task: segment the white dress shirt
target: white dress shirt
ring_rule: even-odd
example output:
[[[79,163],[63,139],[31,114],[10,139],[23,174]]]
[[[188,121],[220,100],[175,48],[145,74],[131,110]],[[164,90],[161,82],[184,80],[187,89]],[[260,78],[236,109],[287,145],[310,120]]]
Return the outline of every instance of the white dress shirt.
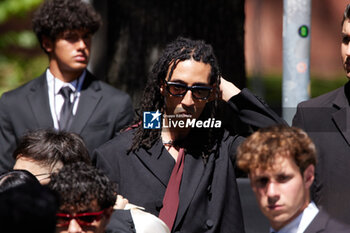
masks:
[[[84,70],[80,77],[69,83],[66,83],[57,78],[54,77],[49,68],[48,68],[46,72],[46,74],[48,89],[49,101],[52,119],[54,124],[54,128],[58,130],[59,129],[59,125],[58,123],[60,115],[60,112],[64,102],[64,98],[63,97],[59,92],[62,87],[69,86],[72,90],[73,91],[70,97],[70,99],[73,104],[73,115],[77,114],[76,113],[80,97],[80,93],[86,74],[86,70]]]
[[[134,223],[135,229],[137,233],[170,233],[170,231],[168,227],[161,219],[150,213],[143,211],[146,209],[145,208],[129,203],[127,203],[124,208],[124,210],[130,210],[131,215]],[[113,207],[116,208],[116,206]]]
[[[270,232],[281,233],[303,233],[315,217],[318,214],[319,210],[315,204],[314,202],[310,202],[308,206],[304,210],[302,213],[291,222],[278,231],[277,231],[272,228],[270,228]]]
[[[160,219],[152,214],[141,210],[139,209],[130,209],[135,228],[137,233],[170,233],[170,231],[166,224]]]

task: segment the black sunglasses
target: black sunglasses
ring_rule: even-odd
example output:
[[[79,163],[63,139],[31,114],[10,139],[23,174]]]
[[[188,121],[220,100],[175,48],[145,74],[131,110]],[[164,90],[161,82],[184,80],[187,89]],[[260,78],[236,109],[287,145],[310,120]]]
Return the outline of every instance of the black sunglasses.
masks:
[[[208,99],[212,90],[212,87],[204,86],[188,86],[184,84],[175,82],[167,82],[166,80],[166,88],[169,93],[174,96],[182,97],[186,94],[188,90],[191,90],[192,96],[193,98],[197,99],[204,100]]]

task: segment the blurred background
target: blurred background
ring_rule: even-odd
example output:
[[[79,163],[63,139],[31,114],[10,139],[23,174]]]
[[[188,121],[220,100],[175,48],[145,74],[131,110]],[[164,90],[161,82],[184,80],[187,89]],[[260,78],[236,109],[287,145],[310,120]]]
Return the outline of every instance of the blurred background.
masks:
[[[214,47],[224,77],[242,88],[247,86],[267,101],[270,106],[277,108],[281,107],[282,73],[282,48],[283,0],[199,0],[195,1],[181,0],[172,1],[160,0],[85,0],[92,4],[102,17],[103,25],[93,39],[92,52],[89,68],[96,76],[125,91],[130,94],[136,107],[142,95],[148,72],[166,44],[181,35],[195,39],[203,39]],[[0,0],[0,94],[19,86],[43,73],[48,64],[48,59],[41,50],[36,38],[31,29],[31,19],[33,13],[43,0]],[[340,55],[342,15],[348,0],[312,0],[310,71],[311,76],[310,95],[314,97],[339,87],[347,81],[341,63]],[[267,232],[268,223],[259,211],[247,178],[237,179],[239,187],[247,233]]]
[[[180,35],[203,40],[213,45],[224,77],[232,81],[242,88],[248,86],[256,93],[265,98],[270,105],[279,106],[281,102],[283,0],[203,0],[191,1],[179,0],[175,1],[153,0],[106,0],[94,1],[89,1],[101,13],[103,20],[103,26],[94,38],[92,56],[89,67],[98,77],[127,92],[131,95],[136,106],[141,96],[141,92],[150,68],[166,44]],[[42,0],[0,0],[0,95],[4,92],[12,89],[40,75],[48,64],[46,55],[42,52],[34,34],[31,30],[31,19],[33,11],[39,6]],[[311,48],[311,97],[317,96],[342,85],[347,81],[343,72],[340,58],[341,28],[340,23],[347,0],[313,0],[312,5]]]

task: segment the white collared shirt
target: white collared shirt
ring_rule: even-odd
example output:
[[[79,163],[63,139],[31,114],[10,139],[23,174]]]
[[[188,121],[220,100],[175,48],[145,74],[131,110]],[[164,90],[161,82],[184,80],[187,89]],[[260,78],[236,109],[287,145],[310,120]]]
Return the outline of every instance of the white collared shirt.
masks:
[[[59,122],[60,112],[64,102],[64,98],[63,97],[59,92],[62,87],[69,86],[72,90],[73,91],[70,97],[70,99],[73,104],[73,115],[77,114],[76,113],[80,97],[80,93],[86,74],[86,70],[84,70],[80,77],[69,83],[66,83],[57,78],[54,77],[49,68],[48,68],[46,72],[46,74],[48,89],[49,101],[52,119],[54,124],[54,128],[58,130],[59,129],[58,120]]]
[[[170,231],[167,225],[160,219],[154,215],[147,212],[145,212],[145,208],[140,206],[135,205],[130,203],[127,203],[124,208],[124,210],[130,210],[131,215],[134,223],[135,229],[137,233],[170,233]],[[118,209],[118,208],[115,204],[114,209]]]
[[[307,206],[302,213],[291,222],[278,231],[277,231],[272,228],[270,228],[270,232],[281,233],[303,233],[315,217],[318,214],[319,210],[315,204],[314,202],[310,202],[308,206]]]

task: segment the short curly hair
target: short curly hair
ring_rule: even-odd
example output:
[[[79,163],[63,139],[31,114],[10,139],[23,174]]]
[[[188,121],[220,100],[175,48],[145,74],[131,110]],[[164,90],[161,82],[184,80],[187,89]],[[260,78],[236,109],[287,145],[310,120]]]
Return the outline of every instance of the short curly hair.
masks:
[[[75,163],[65,166],[57,173],[52,174],[51,179],[48,185],[51,189],[57,192],[60,197],[60,210],[79,210],[89,208],[94,201],[97,201],[98,206],[102,209],[114,206],[117,194],[116,189],[116,185],[111,181],[104,174],[94,167],[82,162]]]
[[[101,19],[99,14],[95,11],[91,5],[80,0],[46,0],[43,4],[35,13],[32,22],[33,30],[37,36],[41,45],[42,43],[42,37],[46,36],[52,40],[54,40],[62,33],[68,30],[77,30],[84,29],[93,34],[98,30],[101,24]]]
[[[274,167],[276,160],[279,156],[284,156],[292,158],[300,170],[301,175],[310,164],[316,165],[316,151],[315,146],[307,134],[303,130],[296,127],[291,127],[283,125],[270,126],[272,127],[263,128],[254,133],[250,136],[238,147],[237,160],[238,167],[243,171],[248,173],[256,169],[268,170]]]

